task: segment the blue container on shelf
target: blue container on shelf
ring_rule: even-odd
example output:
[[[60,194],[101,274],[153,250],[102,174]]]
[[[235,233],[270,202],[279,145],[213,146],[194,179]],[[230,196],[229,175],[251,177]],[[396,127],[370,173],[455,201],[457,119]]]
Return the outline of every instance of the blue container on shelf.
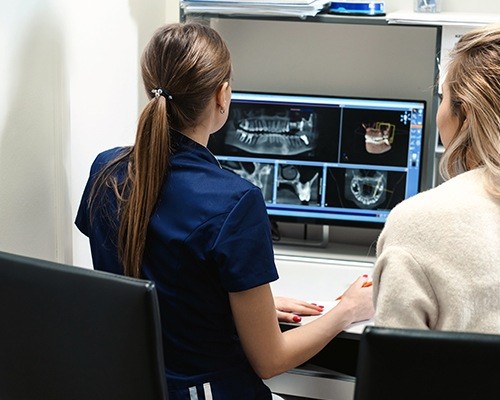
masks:
[[[334,14],[351,15],[374,16],[381,16],[385,15],[385,1],[353,1],[346,0],[342,1],[331,1],[330,6],[329,12]]]

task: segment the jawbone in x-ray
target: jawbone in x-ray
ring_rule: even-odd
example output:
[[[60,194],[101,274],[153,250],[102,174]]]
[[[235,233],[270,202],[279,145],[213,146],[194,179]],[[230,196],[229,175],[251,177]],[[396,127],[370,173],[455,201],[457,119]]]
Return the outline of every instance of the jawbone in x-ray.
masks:
[[[387,188],[387,172],[385,171],[351,169],[347,169],[345,173],[345,189],[344,194],[347,199],[352,201],[359,207],[363,209],[370,209],[374,208],[385,201]]]
[[[287,109],[278,109],[274,112],[270,110],[261,108],[253,108],[249,110],[243,110],[235,106],[230,116],[231,121],[226,137],[226,144],[230,145],[250,153],[281,155],[295,155],[310,151],[316,147],[317,133],[315,129],[316,116],[313,112],[299,111]]]

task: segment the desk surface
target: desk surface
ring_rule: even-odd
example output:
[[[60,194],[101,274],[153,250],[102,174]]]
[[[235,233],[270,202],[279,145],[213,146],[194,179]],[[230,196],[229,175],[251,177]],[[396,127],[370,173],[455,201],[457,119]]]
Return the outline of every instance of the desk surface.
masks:
[[[274,295],[291,297],[308,301],[323,305],[327,312],[339,302],[334,300],[340,295],[360,276],[364,274],[372,275],[374,258],[365,255],[361,252],[351,255],[350,248],[340,252],[335,252],[330,249],[323,249],[319,251],[302,251],[297,248],[288,248],[283,247],[275,252],[275,260],[280,278],[271,284]],[[364,321],[352,325],[335,337],[323,350],[309,361],[313,364],[354,377],[356,371],[359,340],[364,327],[372,321]],[[280,323],[282,330],[292,329],[300,324]],[[301,324],[309,323],[319,317],[303,317]]]
[[[290,297],[312,302],[323,305],[325,312],[329,311],[338,303],[335,299],[339,296],[360,276],[364,274],[371,276],[375,258],[366,256],[361,258],[357,257],[350,257],[348,253],[319,252],[302,252],[296,249],[282,250],[276,253],[275,259],[280,278],[271,285],[274,295]],[[361,334],[365,326],[373,323],[370,321],[363,321],[352,325],[343,332],[357,336]],[[319,316],[303,317],[300,324],[290,324],[291,327],[309,323]]]
[[[361,335],[364,329],[368,325],[373,325],[373,320],[366,320],[368,321],[363,321],[352,324],[348,328],[343,331],[346,333],[355,334],[353,337]],[[338,304],[338,301],[331,302],[326,302],[319,300],[314,300],[308,300],[314,303],[324,305],[324,313],[329,311]],[[321,316],[306,316],[302,317],[302,321],[299,323],[291,323],[288,325],[295,326],[299,326],[307,324],[311,322],[320,317]]]
[[[319,260],[321,262],[329,261],[346,262],[362,262],[373,263],[375,259],[375,247],[374,243],[370,245],[356,245],[341,243],[329,242],[327,247],[310,247],[294,245],[290,245],[274,244],[274,252],[277,257],[294,257],[301,258],[305,257]]]

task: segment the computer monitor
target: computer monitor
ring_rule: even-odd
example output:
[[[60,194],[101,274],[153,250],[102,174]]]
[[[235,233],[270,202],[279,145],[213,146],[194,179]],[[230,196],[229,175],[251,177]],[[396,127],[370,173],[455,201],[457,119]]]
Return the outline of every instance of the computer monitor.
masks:
[[[270,218],[280,221],[334,225],[382,227],[391,209],[401,201],[419,192],[420,187],[426,102],[421,100],[407,100],[325,96],[234,91],[228,120],[221,130],[211,136],[208,147],[223,167],[247,179],[261,188]]]
[[[155,286],[152,282],[0,252],[0,312],[2,327],[0,331],[0,399],[105,400],[167,399],[160,321]]]

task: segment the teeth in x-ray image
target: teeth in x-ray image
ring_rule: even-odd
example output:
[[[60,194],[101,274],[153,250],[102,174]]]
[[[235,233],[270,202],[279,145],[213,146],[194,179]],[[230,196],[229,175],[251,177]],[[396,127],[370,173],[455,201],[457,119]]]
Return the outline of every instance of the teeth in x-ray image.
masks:
[[[319,177],[319,173],[315,173],[312,178],[304,182],[301,181],[301,175],[299,170],[296,166],[287,165],[280,168],[280,173],[278,179],[278,191],[280,184],[284,184],[288,185],[293,188],[295,193],[301,202],[307,203],[311,200],[312,190],[313,186]]]
[[[250,116],[239,120],[234,131],[229,131],[226,138],[226,144],[236,147],[251,153],[286,155],[294,155],[309,151],[315,147],[316,134],[313,130],[314,126],[314,116],[311,112],[308,119],[303,118],[298,121],[291,121],[290,116]]]
[[[365,209],[372,209],[385,201],[387,188],[387,172],[383,171],[351,170],[346,170],[345,177],[345,197],[355,203],[359,207]]]

